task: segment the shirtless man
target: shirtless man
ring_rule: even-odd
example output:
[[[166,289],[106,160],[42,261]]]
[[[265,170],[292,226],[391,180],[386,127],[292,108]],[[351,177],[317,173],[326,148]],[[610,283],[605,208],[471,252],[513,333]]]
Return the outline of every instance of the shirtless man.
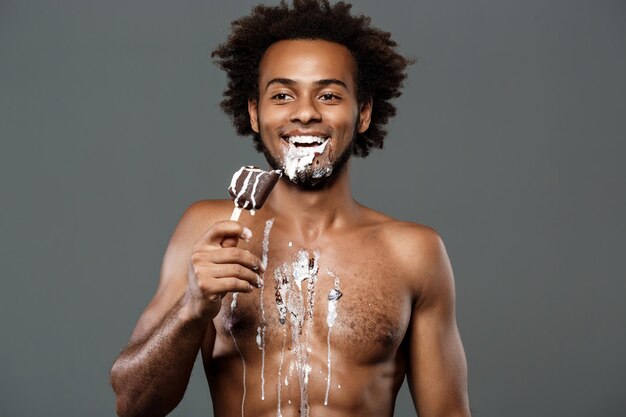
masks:
[[[164,416],[176,407],[183,397],[197,353],[201,353],[216,416],[330,416],[377,417],[393,415],[396,396],[406,375],[419,417],[469,416],[465,357],[456,324],[452,270],[443,243],[435,231],[425,226],[398,221],[365,207],[351,198],[349,155],[366,155],[372,146],[382,146],[383,126],[394,111],[387,99],[397,97],[408,61],[397,54],[386,33],[371,28],[367,20],[349,15],[349,7],[308,0],[290,6],[257,7],[251,16],[234,23],[232,37],[214,52],[230,78],[223,107],[233,118],[240,134],[252,133],[258,148],[264,152],[272,168],[287,169],[290,151],[326,144],[309,165],[305,163],[279,181],[264,207],[253,216],[245,210],[239,222],[228,220],[233,207],[232,201],[202,201],[194,204],[183,214],[165,254],[158,291],[140,318],[129,342],[114,364],[111,375],[119,416]]]

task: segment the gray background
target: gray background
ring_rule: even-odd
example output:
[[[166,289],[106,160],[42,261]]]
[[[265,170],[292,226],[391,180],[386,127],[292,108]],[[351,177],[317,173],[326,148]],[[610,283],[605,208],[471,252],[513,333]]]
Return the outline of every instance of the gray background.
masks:
[[[354,9],[372,16],[375,24],[393,32],[403,53],[417,57],[384,150],[353,164],[354,195],[363,203],[393,216],[434,226],[444,237],[456,272],[459,323],[469,364],[470,396],[474,417],[521,416],[624,416],[626,365],[625,257],[626,169],[622,162],[626,149],[626,7],[623,1],[358,1]],[[250,11],[251,1],[0,1],[1,271],[0,416],[113,416],[114,397],[107,381],[110,366],[156,287],[162,254],[175,224],[187,205],[201,198],[223,198],[232,171],[246,163],[263,163],[246,139],[235,137],[229,121],[217,107],[226,79],[211,63],[208,52],[228,35],[228,22]],[[211,416],[210,401],[202,373],[197,367],[185,399],[172,416]],[[405,390],[397,403],[396,416],[415,415]]]

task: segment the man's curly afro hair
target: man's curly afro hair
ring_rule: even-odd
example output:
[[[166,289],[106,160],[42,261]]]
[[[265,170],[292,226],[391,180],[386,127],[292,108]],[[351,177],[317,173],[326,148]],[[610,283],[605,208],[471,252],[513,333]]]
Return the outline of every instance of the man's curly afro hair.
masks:
[[[277,41],[291,39],[321,39],[342,44],[350,50],[357,64],[356,80],[358,101],[363,103],[371,98],[373,107],[369,130],[356,136],[351,154],[364,157],[368,155],[371,148],[382,148],[387,131],[383,128],[396,113],[396,108],[389,101],[401,95],[400,89],[406,76],[405,69],[412,61],[395,52],[396,43],[389,33],[370,26],[370,18],[362,15],[354,16],[350,14],[351,5],[341,1],[331,6],[328,0],[293,0],[293,9],[283,0],[276,6],[257,5],[250,15],[232,22],[232,31],[226,43],[218,46],[211,55],[228,76],[228,84],[221,107],[230,116],[239,135],[253,135],[257,151],[262,149],[260,137],[251,129],[248,112],[248,100],[258,98],[258,68],[261,59],[268,47]]]

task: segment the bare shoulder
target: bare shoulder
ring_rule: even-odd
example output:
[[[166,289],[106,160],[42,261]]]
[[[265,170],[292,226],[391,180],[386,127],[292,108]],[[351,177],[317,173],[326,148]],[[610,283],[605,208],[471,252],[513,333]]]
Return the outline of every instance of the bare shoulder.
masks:
[[[209,226],[217,221],[228,219],[231,213],[233,206],[232,200],[199,200],[190,205],[184,212],[179,223],[179,227],[193,227],[193,228],[210,223]]]
[[[454,281],[451,264],[443,241],[438,232],[431,227],[407,222],[398,222],[387,231],[396,234],[396,239],[389,235],[387,240],[392,242],[394,257],[394,261],[398,263],[408,281],[408,285],[412,288],[417,304],[425,308],[432,306],[449,306],[454,303]]]
[[[228,219],[232,208],[232,202],[229,200],[201,200],[190,205],[183,214],[171,238],[165,253],[161,273],[161,283],[160,287],[164,287],[170,281],[184,281],[186,285],[186,275],[188,264],[192,251],[193,244],[204,235],[213,224],[219,221]]]
[[[442,239],[436,230],[428,226],[411,222],[397,220],[385,214],[368,209],[365,217],[367,220],[366,224],[374,230],[376,235],[386,252],[393,256],[398,263],[405,265],[410,268],[417,267],[416,263],[421,264],[428,262],[436,261],[439,257],[445,254],[445,247]]]
[[[397,261],[403,264],[410,268],[420,267],[420,269],[434,263],[436,264],[445,253],[445,247],[442,239],[436,230],[428,226],[420,224],[402,221],[393,220],[385,225],[383,234],[387,243],[392,251],[397,255]]]
[[[164,254],[158,288],[154,296],[140,318],[134,331],[131,340],[140,339],[153,327],[180,298],[186,289],[188,278],[188,267],[193,245],[217,221],[228,219],[232,208],[232,200],[202,200],[192,204],[185,210],[174,231]]]
[[[190,205],[183,214],[172,236],[170,244],[180,244],[187,245],[192,244],[204,234],[215,222],[229,219],[233,205],[231,200],[200,200]]]
[[[451,290],[453,286],[452,270],[447,252],[442,238],[436,230],[428,226],[416,223],[397,220],[385,215],[378,214],[376,224],[377,234],[383,251],[386,255],[389,262],[398,277],[405,279],[408,287],[412,289],[414,294],[421,298],[434,292]]]

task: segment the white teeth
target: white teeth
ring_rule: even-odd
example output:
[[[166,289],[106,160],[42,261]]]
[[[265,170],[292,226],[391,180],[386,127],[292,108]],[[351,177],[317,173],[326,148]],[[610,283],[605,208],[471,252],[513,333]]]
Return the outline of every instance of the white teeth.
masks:
[[[324,143],[327,139],[328,138],[317,136],[292,136],[288,138],[289,143],[294,144],[320,144]]]

